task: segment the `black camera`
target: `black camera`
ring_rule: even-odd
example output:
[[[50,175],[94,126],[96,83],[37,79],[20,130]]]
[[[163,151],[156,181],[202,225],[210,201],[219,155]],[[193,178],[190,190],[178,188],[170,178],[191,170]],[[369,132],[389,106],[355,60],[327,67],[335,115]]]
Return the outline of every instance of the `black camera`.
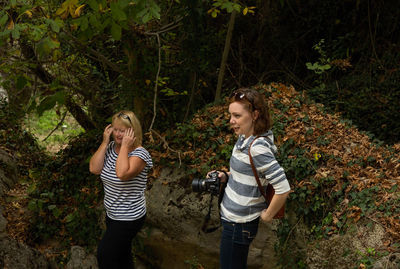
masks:
[[[192,182],[192,190],[195,192],[204,192],[206,191],[212,193],[210,194],[218,195],[220,191],[220,183],[221,185],[220,179],[218,176],[218,172],[216,171],[209,174],[210,178],[200,179],[195,178]]]

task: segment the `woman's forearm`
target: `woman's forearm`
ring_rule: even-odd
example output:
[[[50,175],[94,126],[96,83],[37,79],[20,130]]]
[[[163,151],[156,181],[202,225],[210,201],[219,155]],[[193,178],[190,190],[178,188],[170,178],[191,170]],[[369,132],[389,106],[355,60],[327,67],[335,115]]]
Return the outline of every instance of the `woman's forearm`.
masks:
[[[274,194],[274,195],[267,209],[262,212],[261,217],[263,220],[267,222],[273,219],[273,218],[284,205],[288,196],[290,192],[288,190],[288,192],[281,194]]]
[[[89,167],[90,172],[94,174],[100,174],[103,168],[105,155],[107,148],[107,143],[102,143],[97,150],[93,155],[90,160]]]
[[[125,179],[125,176],[129,170],[129,158],[128,156],[129,152],[128,147],[122,146],[118,155],[118,157],[116,161],[116,173],[117,177],[123,180]]]

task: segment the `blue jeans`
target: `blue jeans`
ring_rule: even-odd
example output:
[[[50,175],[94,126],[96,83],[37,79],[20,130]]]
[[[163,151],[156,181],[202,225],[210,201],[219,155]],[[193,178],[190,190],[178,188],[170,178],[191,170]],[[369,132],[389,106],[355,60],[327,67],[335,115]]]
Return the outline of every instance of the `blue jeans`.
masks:
[[[258,230],[259,218],[258,218],[250,222],[244,223],[237,223],[221,220],[223,228],[220,246],[220,269],[243,269],[247,268],[247,258],[250,244],[256,236]]]

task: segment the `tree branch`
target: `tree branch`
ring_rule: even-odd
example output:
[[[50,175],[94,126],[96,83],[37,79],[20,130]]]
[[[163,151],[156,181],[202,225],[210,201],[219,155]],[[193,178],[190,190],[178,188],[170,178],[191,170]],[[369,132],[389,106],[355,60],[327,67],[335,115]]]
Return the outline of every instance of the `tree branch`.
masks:
[[[36,68],[31,68],[31,71],[44,83],[48,85],[54,81],[54,77],[43,67],[38,59],[31,45],[23,43],[21,45],[21,50],[25,58],[32,60],[36,64]],[[92,123],[90,119],[80,106],[75,103],[70,96],[68,96],[65,105],[67,109],[82,127],[86,130],[90,130],[95,128],[94,124]],[[72,89],[76,89],[76,87],[69,82],[61,81],[61,84]]]
[[[53,130],[42,140],[43,142],[47,140],[61,125],[63,123],[68,111],[66,111],[63,116],[61,120]]]
[[[153,140],[151,132],[152,133],[156,134],[163,143],[164,148],[166,148],[166,149],[176,153],[178,156],[179,161],[179,165],[180,167],[182,163],[181,158],[181,152],[179,150],[175,150],[169,147],[168,143],[165,139],[165,138],[161,136],[158,132],[153,129],[149,131],[150,137],[151,140],[152,138]]]
[[[118,65],[108,60],[107,57],[102,54],[89,46],[88,46],[84,44],[78,39],[68,32],[65,31],[63,32],[75,42],[69,42],[71,46],[75,47],[73,46],[76,44],[80,47],[82,51],[87,51],[86,55],[96,61],[99,61],[109,67],[115,72],[116,72],[123,75],[124,76],[129,78],[130,74],[120,69]]]
[[[155,81],[154,93],[153,104],[153,116],[152,121],[149,128],[149,131],[151,131],[156,117],[157,111],[156,107],[158,87],[158,82],[161,66],[161,45],[160,38],[158,33],[157,33],[153,35],[155,35],[157,39],[158,49],[158,68]]]
[[[233,29],[234,27],[236,14],[236,10],[233,10],[231,14],[226,37],[224,49],[221,61],[220,66],[218,77],[217,88],[216,87],[215,101],[219,101],[221,97],[222,85],[225,72],[226,64],[229,52]]]

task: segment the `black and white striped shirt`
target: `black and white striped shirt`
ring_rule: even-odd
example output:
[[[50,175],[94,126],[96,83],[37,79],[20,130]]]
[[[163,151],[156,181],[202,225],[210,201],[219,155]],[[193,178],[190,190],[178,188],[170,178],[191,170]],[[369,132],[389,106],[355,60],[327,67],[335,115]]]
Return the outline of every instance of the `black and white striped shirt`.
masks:
[[[102,179],[104,187],[104,203],[107,215],[110,219],[129,221],[138,219],[142,217],[146,214],[146,209],[145,192],[147,180],[147,175],[149,171],[153,166],[151,157],[148,151],[144,147],[139,147],[129,153],[128,157],[136,156],[142,159],[146,164],[143,170],[134,178],[127,180],[122,180],[117,177],[115,167],[118,155],[115,151],[115,144],[113,140],[108,146],[105,156],[104,165],[100,177]]]
[[[246,140],[242,134],[234,146],[230,162],[230,175],[221,206],[221,217],[226,220],[238,223],[250,222],[260,216],[262,210],[268,207],[258,188],[257,182],[254,176],[251,166],[248,154],[248,150],[251,143],[255,138],[255,136],[249,136]],[[276,160],[275,156],[276,152],[276,147],[273,142],[273,135],[271,130],[262,135],[268,138],[260,137],[252,144],[251,150],[251,154],[262,185],[266,188],[267,184],[272,184],[276,194],[281,194],[291,190],[283,169]]]

